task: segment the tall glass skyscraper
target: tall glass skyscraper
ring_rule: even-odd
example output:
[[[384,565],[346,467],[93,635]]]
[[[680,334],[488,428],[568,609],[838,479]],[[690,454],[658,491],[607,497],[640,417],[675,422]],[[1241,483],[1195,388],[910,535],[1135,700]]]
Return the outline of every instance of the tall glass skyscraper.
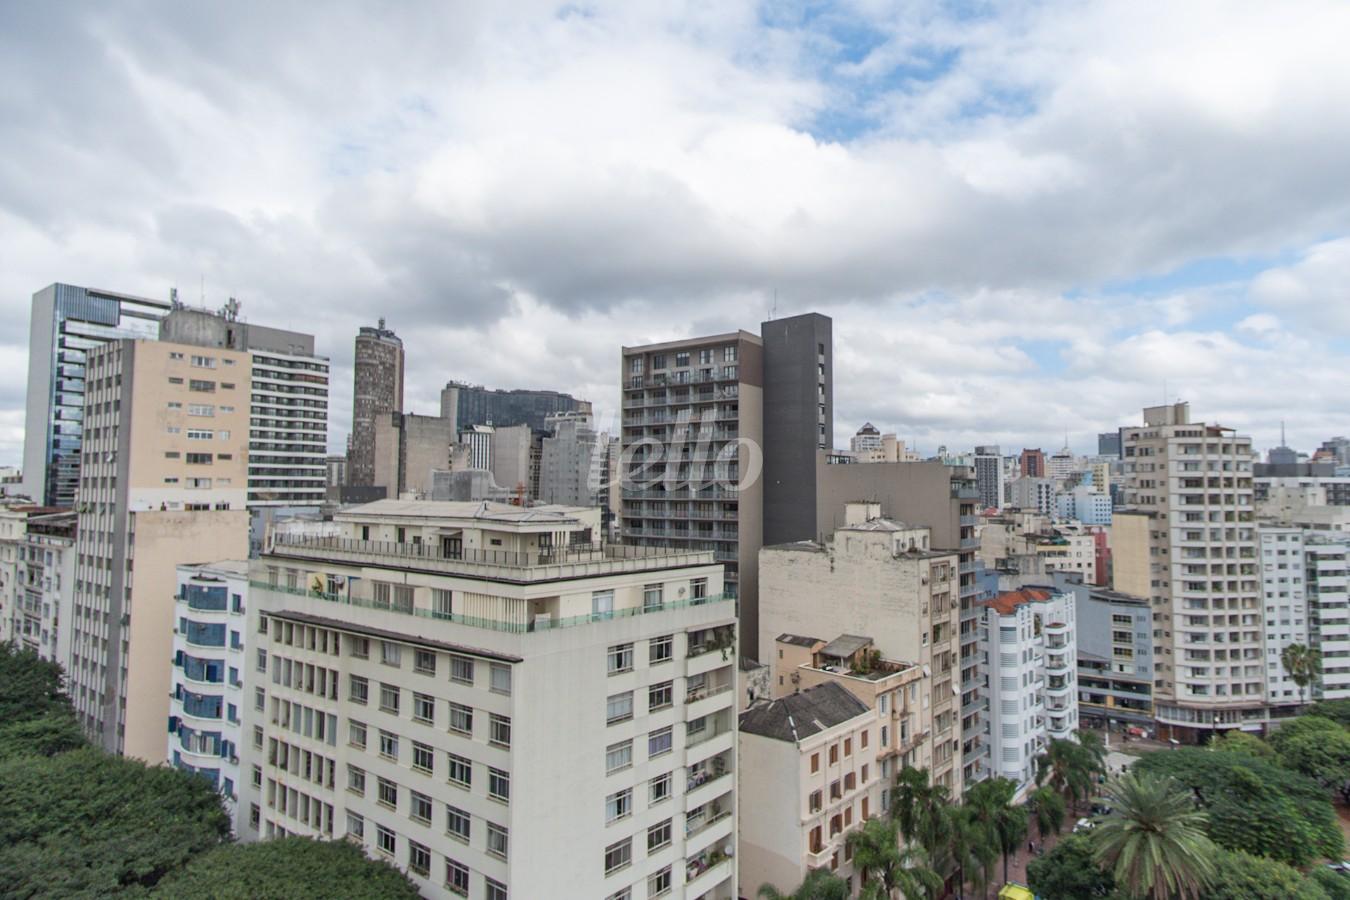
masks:
[[[171,302],[57,283],[34,293],[31,313],[23,477],[24,490],[34,501],[50,506],[73,506],[79,477],[85,383],[86,352],[111,340],[123,338],[158,339],[159,320],[169,311]]]

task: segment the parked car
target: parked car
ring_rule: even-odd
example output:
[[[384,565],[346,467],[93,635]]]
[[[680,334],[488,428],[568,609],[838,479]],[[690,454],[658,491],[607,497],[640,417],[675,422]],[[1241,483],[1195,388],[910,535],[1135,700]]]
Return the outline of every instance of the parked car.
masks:
[[[1073,829],[1073,834],[1081,833],[1089,831],[1097,824],[1092,820],[1088,818],[1082,818],[1078,820]]]

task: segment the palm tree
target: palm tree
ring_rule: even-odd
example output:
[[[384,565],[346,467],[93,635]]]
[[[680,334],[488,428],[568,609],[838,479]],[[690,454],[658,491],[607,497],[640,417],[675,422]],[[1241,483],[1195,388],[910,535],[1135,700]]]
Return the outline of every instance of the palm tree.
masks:
[[[782,892],[770,884],[763,884],[756,895],[763,900],[849,900],[849,890],[847,882],[825,869],[817,869],[810,872],[796,891],[789,893]]]
[[[1283,648],[1281,655],[1281,663],[1287,674],[1300,690],[1300,702],[1306,702],[1306,689],[1315,679],[1321,669],[1321,655],[1319,650],[1302,644],[1290,644]]]
[[[927,769],[906,766],[897,774],[891,807],[892,817],[905,841],[915,840],[931,821],[934,810],[946,797],[940,793],[946,790],[930,783],[929,773]]]
[[[1011,779],[995,777],[977,783],[967,791],[965,801],[975,818],[982,823],[995,840],[996,845],[1003,858],[1004,882],[1008,880],[1009,855],[1015,851],[1027,834],[1028,828],[1028,812],[1025,807],[1012,804],[1018,787]]]
[[[1116,882],[1132,896],[1152,900],[1171,900],[1202,896],[1206,883],[1213,877],[1215,848],[1204,832],[1205,814],[1196,808],[1190,792],[1173,779],[1131,773],[1110,782],[1105,792],[1112,802],[1113,811],[1102,819],[1092,833],[1094,857],[1103,866],[1111,870]]]
[[[1056,739],[1050,741],[1047,752],[1038,758],[1036,779],[1038,786],[1048,781],[1051,786],[1065,796],[1072,805],[1091,795],[1094,777],[1102,771],[1094,750],[1072,740]]]
[[[1028,798],[1028,804],[1034,811],[1038,828],[1038,834],[1043,838],[1049,832],[1058,832],[1062,827],[1066,817],[1066,804],[1064,798],[1050,786],[1042,786],[1033,791]]]
[[[891,900],[897,893],[906,898],[917,898],[939,889],[943,883],[941,877],[927,866],[927,854],[923,849],[911,844],[901,847],[896,823],[878,818],[871,818],[866,821],[862,828],[849,834],[846,843],[851,852],[854,865],[865,882],[861,896],[867,900]]]
[[[1106,772],[1106,763],[1107,749],[1102,735],[1097,732],[1088,730],[1079,730],[1074,733],[1079,744],[1086,752],[1085,759],[1091,759],[1093,771],[1098,774]]]
[[[958,898],[962,896],[965,882],[969,880],[983,895],[993,865],[999,854],[997,839],[988,826],[973,815],[970,807],[952,805],[943,808],[942,816],[945,824],[945,838],[943,846],[947,872],[956,876],[956,886]]]

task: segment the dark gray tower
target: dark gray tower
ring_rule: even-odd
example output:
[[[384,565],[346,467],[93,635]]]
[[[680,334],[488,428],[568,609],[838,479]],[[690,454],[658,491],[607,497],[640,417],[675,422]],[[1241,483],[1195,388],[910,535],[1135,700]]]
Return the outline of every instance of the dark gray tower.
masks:
[[[381,415],[403,411],[404,353],[402,342],[381,318],[376,328],[362,326],[355,340],[353,412],[348,451],[348,484],[354,486],[372,486],[375,479],[375,426]]]
[[[761,329],[764,359],[763,426],[764,456],[763,545],[816,538],[816,470],[818,453],[830,450],[833,444],[833,424],[832,319],[816,312],[762,323]]]

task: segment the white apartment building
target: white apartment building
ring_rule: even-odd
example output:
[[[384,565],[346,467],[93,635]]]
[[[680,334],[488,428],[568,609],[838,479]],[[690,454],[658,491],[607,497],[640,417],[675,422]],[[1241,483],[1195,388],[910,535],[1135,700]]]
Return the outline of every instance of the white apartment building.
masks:
[[[1061,492],[1056,495],[1056,513],[1059,518],[1075,520],[1085,525],[1107,525],[1111,524],[1112,504],[1109,493],[1094,486],[1080,485],[1069,491]]]
[[[963,779],[961,719],[984,701],[972,700],[970,710],[962,710],[960,698],[960,602],[957,552],[931,550],[928,530],[882,517],[879,503],[848,503],[845,522],[825,544],[809,541],[764,547],[760,552],[760,647],[780,649],[777,637],[784,634],[824,638],[837,634],[866,635],[883,657],[919,666],[926,674],[918,686],[925,723],[921,726],[931,741],[931,769],[933,782],[947,786],[954,796],[961,794]]]
[[[206,777],[221,794],[233,824],[238,797],[241,715],[245,705],[243,674],[246,668],[248,561],[224,561],[216,563],[178,566],[172,668],[173,690],[170,707],[167,759],[176,768]]]
[[[1295,706],[1301,702],[1301,692],[1281,663],[1281,653],[1290,645],[1310,645],[1309,619],[1305,587],[1304,533],[1300,528],[1263,525],[1258,528],[1261,569],[1262,600],[1265,616],[1265,638],[1267,697],[1271,706]]]
[[[425,896],[649,898],[658,896],[732,898],[736,883],[736,618],[711,553],[601,544],[599,509],[383,500],[336,514],[342,536],[280,535],[253,565],[240,825],[243,840],[290,834],[347,838],[405,870]]]
[[[884,783],[877,758],[877,717],[873,710],[838,683],[830,681],[753,706],[740,715],[739,740],[741,806],[739,833],[739,897],[753,897],[766,882],[783,891],[793,890],[811,870],[825,868],[848,881],[851,890],[860,885],[846,840],[870,816],[881,814],[880,797]]]
[[[1121,428],[1124,471],[1122,508],[1115,511],[1111,530],[1115,589],[1151,600],[1154,607],[1155,711],[1163,738],[1198,741],[1229,727],[1261,728],[1268,718],[1265,631],[1252,486],[1252,440],[1221,426],[1191,422],[1188,403],[1144,409],[1144,426]]]
[[[1019,799],[1034,785],[1037,758],[1053,739],[1070,739],[1078,725],[1077,652],[1075,632],[1075,603],[1073,595],[1048,588],[1030,587],[1003,593],[983,603],[985,615],[980,639],[988,673],[990,765],[992,774],[1016,781]]]
[[[68,669],[70,656],[70,639],[74,589],[76,516],[72,510],[22,504],[0,509],[0,642],[13,641],[43,658],[55,661]]]
[[[1310,635],[1312,642],[1320,651],[1322,659],[1322,674],[1313,692],[1316,699],[1350,699],[1350,535],[1336,533],[1324,534],[1310,532],[1305,535],[1304,550],[1306,570],[1305,585],[1311,624]]]
[[[1019,510],[1036,512],[1045,515],[1053,514],[1055,507],[1055,482],[1051,479],[1043,477],[1021,476],[1008,483],[1006,492],[1007,496],[1006,506]]]

